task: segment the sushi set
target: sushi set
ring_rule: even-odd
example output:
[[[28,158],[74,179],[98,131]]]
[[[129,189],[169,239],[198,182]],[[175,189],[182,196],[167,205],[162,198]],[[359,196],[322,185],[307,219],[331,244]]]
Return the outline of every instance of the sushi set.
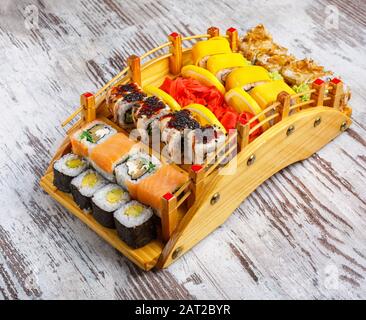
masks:
[[[274,42],[272,36],[263,25],[257,25],[240,38],[236,29],[230,27],[223,36],[216,27],[209,28],[206,34],[184,37],[175,32],[169,35],[167,42],[141,56],[131,55],[127,61],[127,67],[95,94],[85,93],[81,95],[81,106],[61,125],[65,126],[80,116],[67,131],[66,137],[54,156],[40,184],[44,190],[130,260],[144,270],[167,267],[223,223],[248,195],[273,174],[293,163],[309,157],[350,126],[352,110],[348,104],[351,95],[350,90],[341,79],[309,59],[298,60],[283,47]]]

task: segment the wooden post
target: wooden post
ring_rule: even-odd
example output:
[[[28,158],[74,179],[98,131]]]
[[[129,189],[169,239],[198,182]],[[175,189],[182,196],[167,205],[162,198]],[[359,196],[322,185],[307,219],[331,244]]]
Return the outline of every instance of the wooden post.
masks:
[[[169,240],[171,235],[175,229],[178,223],[177,200],[177,198],[171,193],[166,193],[162,198],[162,210],[161,214],[162,230],[162,236],[164,241],[168,241]]]
[[[323,106],[324,101],[325,89],[325,83],[324,81],[320,79],[316,79],[312,84],[311,88],[316,90],[315,92],[311,94],[311,100],[314,100],[313,106]]]
[[[204,166],[200,165],[192,165],[189,172],[191,180],[192,180],[191,187],[191,194],[187,200],[188,207],[191,207],[199,196],[202,194],[203,190],[205,172],[204,170]]]
[[[326,101],[326,105],[342,111],[342,107],[341,102],[343,94],[343,83],[340,79],[336,78],[333,78],[329,83],[331,87],[329,90],[330,101]]]
[[[84,121],[89,122],[95,120],[96,116],[95,100],[95,96],[92,93],[88,92],[83,94],[80,96],[80,103],[83,108]]]
[[[248,144],[249,142],[249,137],[250,125],[251,124],[247,123],[244,125],[239,122],[237,128],[239,135],[240,139],[239,143],[240,151],[244,149]]]
[[[290,110],[290,101],[291,95],[284,91],[282,92],[280,92],[277,97],[277,101],[280,103],[279,108],[279,112],[281,120],[287,117],[288,117]]]
[[[239,38],[237,29],[236,29],[232,27],[228,29],[227,28],[226,34],[227,34],[230,45],[231,48],[233,52],[237,52],[238,50]]]
[[[213,37],[218,37],[220,35],[219,28],[215,27],[211,27],[207,29],[207,34],[210,35],[211,39]]]
[[[137,83],[140,87],[141,85],[141,66],[140,59],[139,57],[135,55],[132,55],[128,57],[127,62],[128,65],[130,70],[129,71],[131,81]]]
[[[182,66],[182,39],[181,35],[175,32],[174,32],[170,34],[168,38],[171,43],[172,41],[172,45],[170,47],[170,53],[172,53],[172,55],[169,59],[169,69],[171,74],[175,75],[179,74],[181,70]]]

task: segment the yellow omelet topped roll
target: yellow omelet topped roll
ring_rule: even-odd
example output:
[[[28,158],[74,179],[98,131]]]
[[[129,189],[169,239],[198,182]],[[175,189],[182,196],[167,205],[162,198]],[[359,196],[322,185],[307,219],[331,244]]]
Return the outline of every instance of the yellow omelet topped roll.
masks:
[[[192,49],[192,55],[193,63],[199,67],[206,68],[206,64],[209,57],[213,55],[220,54],[231,53],[232,51],[230,47],[229,43],[227,39],[222,37],[216,37],[211,39],[203,41],[200,41],[195,44]]]
[[[259,106],[263,109],[270,105],[272,103],[277,100],[278,94],[282,92],[286,92],[291,95],[296,94],[294,90],[290,87],[282,80],[276,80],[259,85],[252,89],[250,93],[250,96],[255,99]],[[292,101],[293,104],[296,101]]]
[[[226,90],[228,91],[232,89],[240,86],[243,90],[248,91],[260,84],[271,81],[268,71],[264,68],[259,66],[248,65],[250,66],[241,67],[236,69],[229,74],[226,79]]]
[[[246,66],[250,64],[243,56],[242,54],[238,53],[228,53],[226,54],[220,54],[214,55],[209,57],[207,61],[207,69],[217,77],[217,79],[224,83],[229,73],[233,71],[233,69]]]

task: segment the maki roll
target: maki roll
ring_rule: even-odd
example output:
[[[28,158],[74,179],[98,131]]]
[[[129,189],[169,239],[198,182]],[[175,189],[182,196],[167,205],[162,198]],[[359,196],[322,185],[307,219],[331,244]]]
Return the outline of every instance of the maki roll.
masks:
[[[253,88],[258,85],[271,81],[268,71],[264,68],[260,66],[253,66],[248,66],[237,68],[230,73],[229,74],[226,79],[226,90],[228,91],[234,88],[239,87],[248,92]]]
[[[74,200],[78,205],[81,209],[90,210],[91,206],[91,199],[95,192],[107,184],[107,181],[100,175],[95,171],[91,169],[88,169],[76,177],[72,180],[70,186],[72,195]]]
[[[72,153],[68,153],[55,162],[53,166],[54,179],[53,182],[54,186],[61,191],[69,193],[70,191],[70,184],[72,179],[84,171],[87,167],[87,162],[81,157]]]
[[[118,132],[115,129],[103,122],[99,120],[95,120],[87,124],[77,131],[70,137],[72,148],[73,153],[81,156],[88,157],[92,149],[99,144],[103,142],[107,139]]]
[[[124,204],[121,208],[114,212],[114,218],[118,236],[129,246],[136,249],[144,246],[154,239],[156,238],[156,230],[155,225],[153,219],[153,212],[151,208],[145,206],[137,201],[132,201]]]
[[[133,184],[139,183],[143,179],[154,173],[161,165],[159,160],[155,157],[148,154],[144,152],[137,152],[131,155],[125,162],[116,167],[115,172],[117,183],[122,186],[126,188],[127,183],[129,182]]]
[[[277,97],[281,92],[285,92],[291,95],[296,95],[295,91],[282,80],[276,80],[259,85],[252,89],[250,93],[251,97],[257,102],[262,109],[264,109],[271,104],[276,101]],[[291,105],[294,105],[297,101],[297,99],[291,99]]]
[[[130,93],[135,92],[140,90],[140,87],[135,83],[128,83],[126,84],[121,84],[113,86],[107,93],[106,96],[106,102],[109,109],[112,114],[113,112],[113,107],[115,103],[126,95]]]
[[[169,114],[161,118],[160,122],[161,138],[162,142],[168,143],[170,139],[173,135],[177,133],[181,133],[187,129],[191,130],[198,129],[200,126],[199,122],[195,119],[192,113],[188,109],[184,109],[179,111]]]
[[[103,176],[111,182],[115,182],[114,170],[117,164],[124,162],[130,154],[134,152],[135,149],[140,150],[139,145],[122,133],[117,133],[109,138],[105,141],[97,146],[91,151],[89,159],[93,167]]]
[[[309,83],[315,80],[315,79],[329,76],[333,75],[331,71],[327,71],[323,66],[320,66],[310,59],[305,59],[301,60],[297,60],[293,61],[282,68],[281,72],[284,78],[289,84],[294,85],[300,85],[303,83]]]
[[[269,50],[273,47],[274,43],[272,37],[266,28],[261,23],[254,28],[247,32],[247,33],[241,41],[240,49],[243,54],[245,58],[254,63],[256,58],[257,53],[262,51]]]
[[[293,61],[295,60],[294,56],[285,54],[278,53],[272,53],[272,51],[269,52],[267,51],[259,53],[258,53],[256,57],[256,65],[262,66],[266,68],[269,72],[274,72],[281,73],[282,68],[289,64]]]
[[[146,94],[142,92],[142,91],[138,85],[134,83],[129,83],[131,84],[122,85],[112,88],[107,95],[107,101],[108,107],[112,114],[113,114],[114,120],[120,126],[126,129],[135,127],[134,121],[133,114],[137,106],[146,98]]]
[[[161,136],[161,140],[166,143],[164,150],[164,154],[171,160],[176,163],[181,163],[182,155],[184,154],[185,142],[193,132],[193,130],[200,128],[200,124],[194,117],[190,111],[186,109],[169,114],[161,119],[160,124]]]
[[[220,129],[213,125],[207,125],[199,129],[194,131],[194,134],[190,138],[192,139],[189,143],[192,147],[192,155],[193,159],[192,163],[199,164],[203,163],[205,159],[207,159],[208,155],[213,153],[225,143],[226,136]]]
[[[225,54],[233,52],[230,47],[229,43],[226,38],[221,37],[217,37],[207,40],[198,42],[193,46],[192,51],[192,60],[195,65],[203,68],[207,68],[207,60],[212,56],[218,54]]]
[[[143,92],[134,92],[128,94],[123,98],[116,104],[115,112],[114,116],[116,120],[115,120],[121,127],[126,129],[133,128],[135,125],[133,116],[134,112],[139,104],[137,103],[141,103],[146,96]]]
[[[250,64],[243,56],[242,54],[238,53],[228,53],[226,54],[220,54],[211,56],[207,61],[207,69],[216,76],[216,77],[221,83],[225,84],[225,81],[228,74],[236,68],[246,66]]]
[[[135,120],[137,128],[147,130],[148,134],[151,134],[154,130],[159,129],[159,119],[170,112],[170,108],[161,100],[155,96],[150,96],[143,101],[139,103],[134,115]]]
[[[127,191],[124,190],[119,186],[115,184],[108,184],[97,191],[94,195],[92,199],[92,210],[93,216],[99,223],[105,227],[110,228],[114,228],[115,226],[113,215],[113,212],[122,206],[125,202],[130,201],[130,197]]]
[[[132,198],[136,199],[140,202],[153,208],[158,215],[161,216],[162,204],[163,206],[162,197],[168,193],[173,193],[189,180],[189,174],[173,164],[162,164],[161,167],[141,179],[137,180],[126,179],[124,183]]]

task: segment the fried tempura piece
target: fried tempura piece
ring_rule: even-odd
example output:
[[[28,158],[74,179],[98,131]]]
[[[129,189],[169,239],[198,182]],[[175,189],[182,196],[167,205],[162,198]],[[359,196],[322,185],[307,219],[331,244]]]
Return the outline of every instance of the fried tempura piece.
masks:
[[[311,59],[303,59],[294,61],[283,67],[281,72],[286,81],[292,84],[300,85],[302,83],[308,83],[318,78],[329,76],[333,74],[331,71],[326,71],[323,67],[318,65]]]

